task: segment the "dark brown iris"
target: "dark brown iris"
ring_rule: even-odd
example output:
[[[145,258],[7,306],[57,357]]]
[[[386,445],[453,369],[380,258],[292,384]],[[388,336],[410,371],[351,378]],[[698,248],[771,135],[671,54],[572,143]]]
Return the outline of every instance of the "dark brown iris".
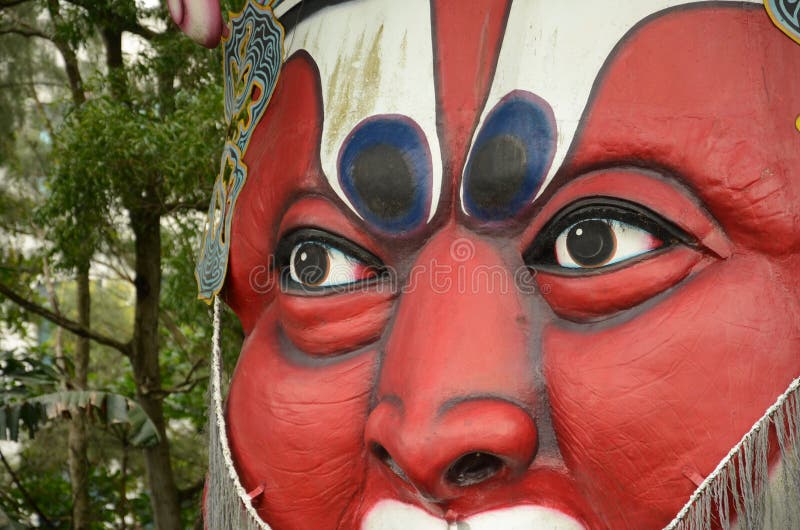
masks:
[[[301,283],[305,285],[314,286],[319,285],[327,278],[330,266],[329,260],[328,251],[323,245],[313,242],[309,242],[301,245],[294,254],[294,259],[292,265],[296,276]]]
[[[612,228],[605,220],[591,219],[576,224],[568,231],[566,242],[567,249],[571,258],[579,265],[585,267],[597,267],[603,265],[609,261],[613,255],[616,247],[616,238]]]

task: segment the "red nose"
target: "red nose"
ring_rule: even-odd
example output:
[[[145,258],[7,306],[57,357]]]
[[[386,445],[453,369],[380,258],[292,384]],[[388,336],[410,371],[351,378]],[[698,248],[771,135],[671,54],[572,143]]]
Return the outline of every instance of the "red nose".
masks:
[[[537,436],[533,419],[519,406],[505,401],[479,398],[456,403],[428,425],[419,419],[405,417],[399,403],[391,399],[385,400],[373,411],[367,426],[366,439],[373,454],[401,478],[408,481],[427,496],[439,501],[460,496],[462,489],[512,477],[525,471],[535,455]]]
[[[379,462],[433,500],[447,500],[525,472],[537,452],[537,430],[533,415],[535,403],[534,374],[529,345],[532,340],[525,309],[514,280],[514,270],[491,244],[454,228],[441,231],[425,246],[412,270],[387,345],[378,387],[378,404],[371,413],[366,426],[365,442]]]

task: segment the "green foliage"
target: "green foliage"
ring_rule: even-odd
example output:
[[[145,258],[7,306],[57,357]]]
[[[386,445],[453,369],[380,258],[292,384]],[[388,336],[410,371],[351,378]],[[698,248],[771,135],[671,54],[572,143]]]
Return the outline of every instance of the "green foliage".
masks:
[[[19,439],[19,427],[21,422],[32,438],[42,424],[57,419],[69,419],[77,414],[79,410],[86,411],[89,418],[117,433],[120,438],[133,447],[144,447],[156,444],[159,438],[155,425],[135,402],[122,395],[96,391],[61,391],[12,402],[0,403],[0,439],[16,441]]]
[[[0,508],[0,530],[23,530],[27,528],[21,524],[13,520]]]
[[[52,524],[54,528],[67,530],[69,528],[71,503],[70,485],[66,465],[67,448],[61,441],[67,437],[66,423],[57,421],[45,427],[37,434],[36,443],[23,445],[16,458],[9,457],[10,451],[3,450],[11,464],[16,460],[16,474],[27,494],[34,499]],[[17,484],[12,484],[2,489],[5,494],[0,494],[0,509],[4,510],[10,519],[34,528],[48,527],[32,509]]]
[[[20,356],[11,352],[1,352],[0,357],[0,440],[18,441],[20,424],[24,427],[32,438],[44,423],[58,419],[69,419],[81,411],[85,411],[90,419],[114,432],[119,439],[134,447],[145,447],[157,443],[159,436],[154,424],[138,404],[122,395],[99,391],[60,391],[41,394],[36,392],[55,387],[62,378],[53,361],[46,353],[40,357]]]
[[[59,383],[61,375],[55,365],[54,359],[43,349],[37,350],[33,349],[28,355],[20,354],[10,351],[0,351],[0,403],[23,399],[31,395],[46,392],[55,388]]]
[[[70,114],[59,132],[53,155],[58,174],[48,182],[48,199],[39,212],[39,223],[49,226],[48,237],[63,254],[65,266],[74,266],[90,257],[102,242],[111,242],[117,238],[116,214],[121,211],[141,208],[161,210],[185,202],[199,201],[210,189],[219,152],[215,142],[209,145],[209,138],[222,138],[219,117],[223,114],[218,87],[204,87],[196,92],[180,92],[175,96],[177,110],[167,118],[160,118],[153,108],[135,111],[125,104],[106,96],[92,99]],[[142,193],[155,181],[164,192],[156,195]]]
[[[191,44],[169,21],[165,6],[144,9],[133,0],[33,0],[12,8],[0,8],[0,27],[22,23],[38,28],[78,54],[86,102],[74,99],[58,46],[45,39],[0,34],[0,215],[0,281],[38,305],[53,309],[50,290],[55,292],[61,315],[76,320],[75,270],[91,263],[91,329],[125,343],[133,336],[135,290],[133,285],[134,241],[132,222],[138,212],[156,212],[160,216],[162,237],[160,342],[159,357],[172,464],[179,488],[195,492],[181,496],[184,528],[194,525],[199,512],[199,484],[205,473],[205,398],[210,337],[210,308],[196,300],[193,272],[196,249],[224,137],[220,54]],[[0,333],[27,339],[1,368],[9,375],[0,384],[5,419],[0,422],[0,438],[8,437],[11,425],[37,431],[34,438],[19,436],[18,458],[13,464],[25,489],[33,496],[56,528],[71,528],[71,507],[65,442],[67,422],[49,420],[86,409],[94,418],[89,430],[91,528],[118,528],[127,514],[130,529],[154,527],[141,450],[132,446],[143,423],[130,399],[139,389],[127,359],[108,346],[92,343],[87,393],[69,386],[76,370],[69,362],[77,349],[76,337],[0,298]],[[12,519],[36,526],[37,516],[18,486],[0,467],[0,508]],[[109,73],[103,30],[142,34],[136,54],[126,52],[123,66]],[[242,331],[232,324],[224,331],[225,351],[232,356],[238,351]],[[223,10],[241,8],[244,0],[225,0]],[[54,265],[48,275],[43,270],[47,263]]]

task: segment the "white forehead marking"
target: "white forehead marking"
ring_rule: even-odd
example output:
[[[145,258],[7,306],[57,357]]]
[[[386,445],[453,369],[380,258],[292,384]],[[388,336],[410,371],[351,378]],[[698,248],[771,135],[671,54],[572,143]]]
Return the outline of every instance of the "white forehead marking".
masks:
[[[442,179],[442,165],[436,125],[436,105],[433,75],[433,51],[431,33],[430,5],[428,0],[356,0],[351,2],[330,6],[304,21],[286,37],[287,57],[297,50],[304,49],[316,60],[320,73],[324,114],[321,150],[321,166],[333,190],[352,210],[356,211],[344,193],[338,180],[337,158],[344,140],[357,124],[368,117],[380,114],[402,114],[414,120],[425,133],[432,157],[432,190],[429,220],[433,217],[440,195]]]
[[[515,0],[512,5],[492,86],[476,134],[489,113],[503,96],[516,89],[522,89],[534,93],[549,103],[553,110],[557,127],[557,144],[554,159],[539,193],[543,191],[561,165],[571,144],[597,74],[614,47],[630,29],[647,16],[667,8],[694,2],[683,0],[608,0],[604,1],[568,0]],[[461,190],[463,210],[463,184]]]
[[[274,9],[273,9],[275,16],[279,18],[281,17],[301,2],[301,0],[284,0],[279,2],[273,2]]]

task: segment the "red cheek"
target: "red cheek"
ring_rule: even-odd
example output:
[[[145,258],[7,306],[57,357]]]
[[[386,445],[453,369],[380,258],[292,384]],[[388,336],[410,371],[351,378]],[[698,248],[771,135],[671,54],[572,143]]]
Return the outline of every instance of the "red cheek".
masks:
[[[661,528],[683,504],[696,486],[682,474],[685,466],[705,477],[800,371],[800,312],[797,283],[785,271],[758,254],[736,254],[728,260],[708,267],[669,296],[626,322],[609,321],[586,328],[549,326],[544,334],[544,366],[559,446],[582,491],[608,519],[610,528]]]
[[[572,320],[582,320],[603,317],[633,307],[671,287],[686,277],[703,259],[702,254],[686,247],[676,247],[659,256],[644,256],[643,260],[616,271],[599,274],[573,277],[537,272],[536,277],[540,292],[555,312],[564,318]],[[705,258],[705,264],[710,263],[712,258]]]
[[[329,355],[353,350],[376,340],[382,333],[389,318],[393,304],[393,298],[388,287],[375,286],[358,289],[365,291],[341,295],[327,296],[295,296],[284,293],[278,296],[278,305],[282,329],[290,340],[303,352],[310,355]]]
[[[342,510],[358,492],[364,471],[363,432],[374,371],[375,353],[370,352],[324,365],[280,351],[275,311],[269,308],[245,343],[232,381],[227,406],[227,413],[232,453],[245,489],[250,491],[263,484],[266,492],[256,500],[260,513],[273,527],[289,530],[312,528],[337,528],[348,515]]]

